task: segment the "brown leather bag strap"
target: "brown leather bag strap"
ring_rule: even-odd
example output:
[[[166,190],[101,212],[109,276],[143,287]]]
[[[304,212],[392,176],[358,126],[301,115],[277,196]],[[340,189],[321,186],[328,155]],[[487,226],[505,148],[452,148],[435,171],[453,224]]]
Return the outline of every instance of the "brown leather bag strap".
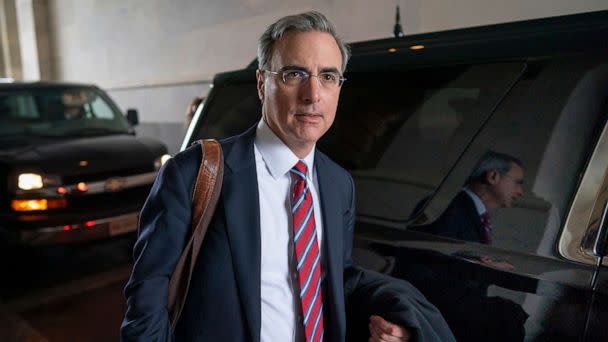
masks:
[[[223,156],[220,143],[215,140],[211,139],[199,140],[202,153],[202,159],[193,193],[192,204],[192,232],[173,273],[169,283],[168,306],[172,329],[174,329],[181,313],[188,292],[191,276],[205,235],[220,195],[223,176]]]

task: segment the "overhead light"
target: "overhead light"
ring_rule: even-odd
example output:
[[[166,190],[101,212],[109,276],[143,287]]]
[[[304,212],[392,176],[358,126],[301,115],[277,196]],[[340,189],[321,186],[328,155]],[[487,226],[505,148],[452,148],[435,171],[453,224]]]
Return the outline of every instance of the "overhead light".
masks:
[[[395,48],[389,48],[388,51],[389,53],[393,53],[397,51],[397,49]]]
[[[31,173],[23,173],[18,175],[18,187],[23,190],[28,190],[39,189],[43,187],[43,182],[41,174]]]
[[[418,45],[413,45],[409,47],[411,51],[412,50],[420,50],[425,48],[425,46],[420,44],[416,44]]]

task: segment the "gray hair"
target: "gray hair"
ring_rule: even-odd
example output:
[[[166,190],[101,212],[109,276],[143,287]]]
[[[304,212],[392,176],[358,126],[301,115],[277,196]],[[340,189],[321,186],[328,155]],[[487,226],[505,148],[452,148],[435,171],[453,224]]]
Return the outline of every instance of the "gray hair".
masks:
[[[286,33],[291,31],[300,32],[304,32],[317,31],[331,34],[334,38],[340,50],[342,58],[342,64],[341,71],[344,73],[350,54],[349,48],[336,33],[334,25],[321,13],[314,11],[310,11],[300,14],[287,16],[280,19],[268,27],[259,39],[258,46],[258,64],[260,69],[265,68],[269,68],[269,64],[272,57],[274,44]]]
[[[512,163],[513,163],[523,168],[522,162],[517,158],[507,154],[493,151],[487,151],[480,159],[477,163],[473,171],[465,183],[475,182],[474,181],[485,183],[486,179],[485,179],[487,172],[495,170],[502,174],[510,172]]]

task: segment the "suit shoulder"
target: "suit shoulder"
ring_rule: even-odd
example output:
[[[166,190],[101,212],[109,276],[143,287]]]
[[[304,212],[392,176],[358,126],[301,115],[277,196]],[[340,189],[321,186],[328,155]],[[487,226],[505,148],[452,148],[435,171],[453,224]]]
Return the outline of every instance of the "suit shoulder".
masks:
[[[317,157],[320,162],[324,163],[324,167],[327,167],[328,170],[333,173],[340,178],[347,180],[352,180],[351,174],[345,169],[341,166],[335,162],[325,154],[318,150],[316,150]]]
[[[201,152],[201,148],[199,143],[194,143],[186,149],[178,153],[172,158],[174,161],[185,174],[194,169],[197,171],[200,165],[202,156]]]

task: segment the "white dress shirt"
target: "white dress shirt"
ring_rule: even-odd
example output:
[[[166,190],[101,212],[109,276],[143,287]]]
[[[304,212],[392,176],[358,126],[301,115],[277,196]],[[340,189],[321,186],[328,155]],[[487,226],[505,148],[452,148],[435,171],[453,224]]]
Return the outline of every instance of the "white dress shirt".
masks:
[[[293,244],[293,233],[290,198],[291,179],[290,170],[300,160],[272,131],[262,119],[257,126],[254,148],[259,196],[261,240],[261,329],[260,338],[261,342],[282,341],[305,341],[299,294],[299,288]],[[322,269],[324,264],[322,241],[322,223],[320,203],[318,193],[318,184],[314,167],[314,148],[303,160],[308,169],[306,182],[311,191]]]
[[[478,213],[480,217],[487,211],[486,207],[482,201],[477,194],[476,194],[467,187],[464,187],[463,190],[472,200],[474,202],[477,212]]]

